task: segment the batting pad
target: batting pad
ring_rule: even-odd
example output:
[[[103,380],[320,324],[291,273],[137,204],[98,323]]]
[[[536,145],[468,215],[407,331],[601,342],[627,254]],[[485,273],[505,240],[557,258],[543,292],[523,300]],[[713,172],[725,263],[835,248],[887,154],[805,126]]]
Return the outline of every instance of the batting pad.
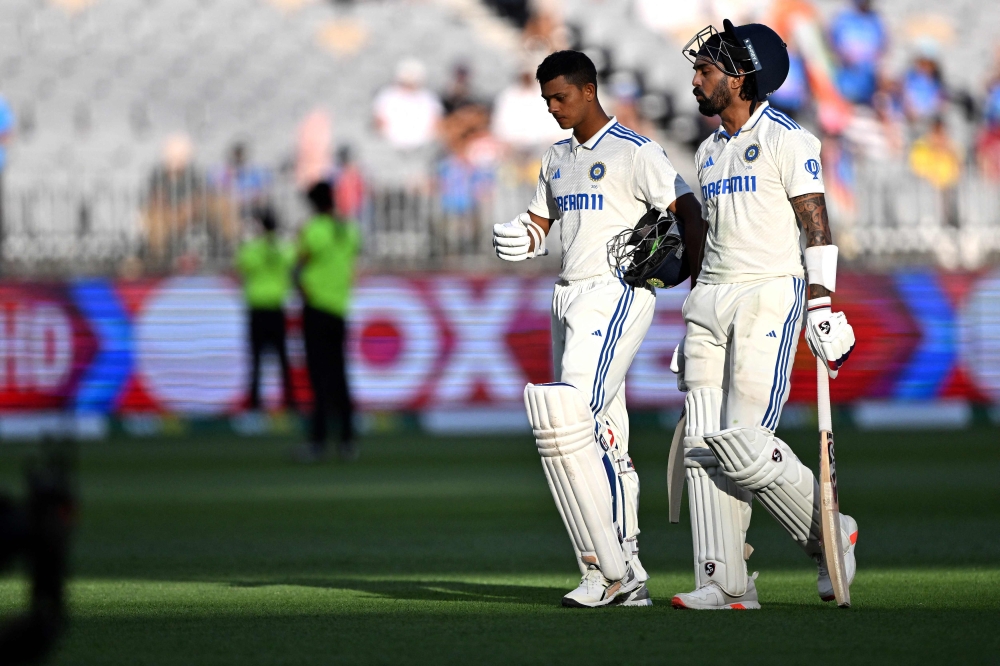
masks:
[[[575,547],[582,560],[594,557],[603,575],[610,580],[621,580],[626,575],[626,562],[614,519],[616,475],[610,462],[598,444],[594,433],[595,423],[586,396],[572,385],[561,383],[534,385],[528,383],[524,391],[525,404],[549,487]]]
[[[745,540],[750,521],[752,495],[725,475],[714,453],[707,447],[703,438],[704,432],[716,432],[719,426],[723,393],[720,389],[703,388],[690,391],[686,397],[685,409],[689,416],[684,439],[685,465],[692,530],[696,583],[699,588],[714,580],[730,596],[741,596],[747,591],[748,579],[745,560]]]
[[[734,428],[707,435],[705,440],[722,464],[726,475],[741,487],[754,493],[758,499],[809,555],[818,554],[821,531],[818,483],[811,470],[803,465],[788,445],[768,431],[760,428]]]

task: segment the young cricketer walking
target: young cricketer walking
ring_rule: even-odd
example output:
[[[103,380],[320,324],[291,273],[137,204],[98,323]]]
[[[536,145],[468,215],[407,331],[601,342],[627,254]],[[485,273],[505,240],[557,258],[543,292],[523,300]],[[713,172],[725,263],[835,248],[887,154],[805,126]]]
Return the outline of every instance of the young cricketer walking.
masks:
[[[555,383],[526,386],[525,402],[549,486],[571,539],[583,577],[579,586],[562,598],[565,606],[592,607],[614,604],[651,605],[645,584],[648,577],[637,557],[639,481],[628,453],[628,419],[625,405],[624,378],[653,317],[655,296],[652,289],[629,287],[608,265],[608,243],[616,234],[633,227],[650,208],[675,212],[681,220],[700,222],[700,206],[659,145],[621,125],[605,113],[598,100],[596,69],[586,54],[566,50],[549,55],[536,71],[550,113],[563,129],[572,129],[573,136],[553,145],[544,153],[536,194],[525,213],[494,228],[494,244],[501,259],[518,261],[546,254],[546,236],[554,220],[561,221],[562,269],[553,293],[551,321]]]
[[[693,91],[704,116],[719,115],[723,125],[700,146],[696,157],[708,229],[702,271],[683,308],[686,330],[678,382],[686,394],[685,464],[694,547],[696,590],[673,597],[674,607],[702,609],[759,609],[756,589],[745,563],[752,550],[745,541],[754,496],[819,566],[818,589],[824,601],[834,597],[820,547],[819,493],[815,476],[774,433],[787,397],[792,363],[804,318],[808,345],[834,376],[854,346],[855,336],[843,313],[832,313],[830,295],[835,289],[837,253],[828,226],[818,139],[765,101],[783,82],[789,69],[785,44],[770,28],[757,24],[734,27],[727,19],[723,34],[706,27],[684,49],[694,66]],[[850,516],[841,516],[848,580],[854,577],[857,524]],[[805,272],[800,247],[800,227],[806,232]]]

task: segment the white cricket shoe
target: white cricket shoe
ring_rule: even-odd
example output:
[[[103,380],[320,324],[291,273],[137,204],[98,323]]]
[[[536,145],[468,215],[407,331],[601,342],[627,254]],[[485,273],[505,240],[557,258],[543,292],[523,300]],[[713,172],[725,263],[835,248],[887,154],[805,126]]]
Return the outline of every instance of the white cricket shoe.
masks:
[[[604,577],[597,565],[588,565],[588,571],[583,577],[579,586],[562,598],[562,605],[566,607],[601,607],[611,603],[620,597],[624,597],[638,588],[641,584],[631,567],[627,569],[625,577],[619,581],[611,581]]]
[[[617,598],[615,605],[630,607],[639,607],[652,606],[653,602],[650,597],[648,589],[645,583],[640,583],[639,586],[630,592]]]
[[[855,549],[858,535],[858,525],[852,517],[840,513],[840,521],[842,536],[842,543],[847,544],[844,556],[848,587],[855,577],[856,567]],[[824,601],[834,601],[835,597],[832,584],[825,561],[821,555],[817,556],[818,564],[818,572],[817,587],[820,598]]]
[[[714,580],[690,593],[681,593],[674,596],[671,601],[671,605],[677,609],[716,610],[751,610],[760,609],[757,593],[754,581],[756,577],[756,573],[749,578],[746,592],[738,597],[728,595]]]

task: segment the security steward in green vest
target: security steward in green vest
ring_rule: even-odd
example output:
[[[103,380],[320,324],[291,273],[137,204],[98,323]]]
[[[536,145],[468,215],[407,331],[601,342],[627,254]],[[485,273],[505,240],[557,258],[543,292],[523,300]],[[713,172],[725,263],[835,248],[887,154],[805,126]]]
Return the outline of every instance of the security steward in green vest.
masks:
[[[249,315],[249,336],[251,352],[250,399],[250,409],[260,410],[260,369],[262,354],[269,346],[277,355],[280,363],[284,406],[289,409],[294,409],[294,397],[286,341],[286,318],[284,310],[284,303],[291,287],[292,272],[295,266],[296,257],[294,245],[277,238],[277,221],[272,211],[264,209],[253,213],[262,228],[262,233],[241,246],[236,256],[236,268],[243,280],[243,287]]]
[[[303,297],[303,330],[308,370],[314,399],[309,445],[299,453],[299,458],[308,461],[320,459],[326,454],[327,412],[331,406],[339,418],[340,434],[338,453],[343,460],[354,460],[358,456],[353,425],[354,408],[347,380],[345,358],[346,318],[354,275],[354,263],[360,247],[360,237],[357,227],[335,218],[333,194],[329,183],[319,182],[306,193],[314,213],[301,232],[299,242],[299,284]]]

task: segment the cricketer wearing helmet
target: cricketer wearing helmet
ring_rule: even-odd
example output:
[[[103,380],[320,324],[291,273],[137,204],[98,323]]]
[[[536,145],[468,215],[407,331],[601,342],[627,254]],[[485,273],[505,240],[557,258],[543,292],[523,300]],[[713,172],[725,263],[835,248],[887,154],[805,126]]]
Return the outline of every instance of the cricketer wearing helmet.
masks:
[[[616,603],[641,607],[652,604],[645,586],[647,576],[638,559],[637,533],[638,478],[628,452],[628,419],[625,407],[624,378],[652,319],[655,297],[652,287],[630,285],[608,262],[609,244],[616,235],[633,228],[650,208],[673,211],[680,219],[692,219],[691,228],[701,228],[700,205],[658,144],[623,126],[605,113],[597,98],[596,67],[586,55],[571,50],[549,54],[536,71],[550,113],[563,129],[572,130],[572,136],[551,146],[543,156],[536,193],[525,214],[494,227],[494,245],[499,256],[506,261],[519,261],[546,254],[546,237],[554,221],[559,219],[563,266],[551,300],[551,324],[555,383],[526,386],[524,399],[548,484],[574,547],[582,577],[580,585],[562,598],[566,606],[593,607]]]
[[[766,98],[783,83],[789,67],[785,45],[775,32],[759,23],[735,27],[727,19],[722,33],[706,27],[684,49],[694,66],[693,91],[703,115],[720,115],[722,126],[702,143],[696,154],[707,232],[703,262],[695,286],[683,306],[686,328],[678,377],[679,388],[687,391],[685,404],[684,463],[693,535],[696,590],[673,597],[674,607],[702,609],[759,609],[754,579],[748,576],[745,561],[753,550],[745,541],[754,496],[819,566],[818,590],[822,599],[834,598],[820,547],[819,492],[815,476],[774,433],[788,395],[792,363],[803,322],[810,351],[825,362],[832,378],[855,345],[854,333],[842,312],[832,312],[830,294],[836,290],[837,247],[833,245],[826,212],[819,141],[789,117],[769,105]],[[857,524],[850,516],[841,516],[848,579],[854,577]],[[799,228],[806,232],[804,271]]]

